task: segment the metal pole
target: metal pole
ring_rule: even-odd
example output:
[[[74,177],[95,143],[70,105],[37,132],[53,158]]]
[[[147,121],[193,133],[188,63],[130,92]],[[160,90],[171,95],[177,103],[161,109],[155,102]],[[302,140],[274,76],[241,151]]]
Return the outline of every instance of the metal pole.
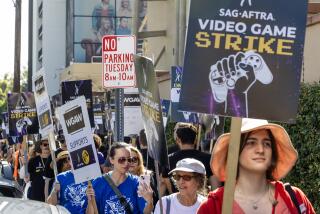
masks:
[[[13,87],[13,91],[19,93],[20,91],[20,64],[21,44],[21,9],[22,3],[21,5],[21,0],[16,0],[15,7],[15,39],[14,58],[14,76]]]
[[[179,36],[180,30],[179,26],[180,22],[179,19],[180,21],[180,0],[176,0],[175,2],[176,12],[176,23],[175,21],[176,27],[175,44],[174,57],[175,55],[174,60],[174,65],[180,65],[179,62],[179,43],[180,45],[179,41],[180,37]]]
[[[116,91],[115,97],[116,101],[116,137],[117,141],[123,141],[124,135],[124,109],[123,105],[124,89],[115,89]],[[132,34],[135,35],[136,39],[137,42],[138,38],[138,32],[139,10],[139,6],[140,0],[134,0],[133,9],[133,17],[132,30]]]
[[[138,37],[139,21],[139,12],[140,4],[140,0],[134,0],[133,3],[133,12],[132,16],[133,14],[132,21],[132,34],[135,35],[137,41],[138,41]]]
[[[116,110],[116,137],[117,141],[123,141],[124,135],[124,110],[123,101],[124,93],[124,89],[114,89],[116,90],[115,92],[116,106],[115,104]]]
[[[33,33],[33,0],[29,0],[28,25],[28,45],[28,91],[32,91],[32,69],[33,71],[32,62],[33,49],[32,47],[33,41],[32,43]]]
[[[179,65],[183,66],[184,55],[184,51],[186,38],[186,0],[180,0],[180,6],[179,10],[180,14],[179,25]]]

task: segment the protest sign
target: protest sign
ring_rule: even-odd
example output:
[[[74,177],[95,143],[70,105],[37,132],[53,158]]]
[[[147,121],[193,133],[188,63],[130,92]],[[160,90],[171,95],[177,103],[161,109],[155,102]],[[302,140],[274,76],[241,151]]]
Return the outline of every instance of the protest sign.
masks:
[[[180,122],[197,123],[199,122],[197,113],[190,112],[186,111],[178,111],[180,97],[181,91],[182,80],[183,70],[181,66],[172,66],[171,69],[171,120],[175,122]]]
[[[95,125],[95,129],[94,133],[102,135],[105,134],[105,128],[104,111],[104,104],[103,102],[101,103],[97,103],[93,104],[94,121]]]
[[[9,124],[8,112],[2,112],[1,115],[1,122],[2,120],[1,127],[2,131],[1,135],[3,139],[7,138],[9,134],[9,127],[8,122]]]
[[[47,91],[46,85],[45,72],[44,73],[42,69],[39,73],[36,73],[33,77],[33,83],[35,95],[36,106],[39,124],[40,125],[40,129],[39,131],[42,136],[48,136],[50,131],[53,132],[53,124],[51,106],[50,100]]]
[[[21,136],[27,134],[37,134],[39,129],[37,114],[34,96],[32,92],[24,92],[20,93],[8,93],[8,104],[9,126],[9,136]]]
[[[142,115],[143,119],[144,127],[146,132],[148,147],[148,151],[151,157],[157,161],[162,166],[168,166],[168,158],[164,128],[162,116],[162,107],[161,107],[159,91],[153,64],[151,60],[147,58],[135,55],[135,65],[137,80],[137,84],[139,91]]]
[[[92,80],[79,80],[75,81],[70,81],[62,82],[62,102],[63,104],[67,103],[67,102],[75,99],[80,96],[84,96],[86,100],[88,115],[89,113],[89,118],[91,127],[95,127],[94,120],[94,118],[92,106],[93,101],[92,96]]]
[[[307,1],[289,0],[279,2],[275,0],[267,1],[258,0],[250,1],[199,0],[191,2],[185,55],[183,81],[179,110],[189,111],[228,116],[258,118],[294,123],[296,117],[300,87],[300,81],[307,12]]]
[[[118,88],[135,87],[136,83],[136,80],[134,64],[134,55],[136,51],[136,45],[135,36],[131,35],[127,36],[113,35],[105,35],[102,39],[102,52],[103,72],[102,85],[106,88]]]
[[[72,168],[76,183],[79,183],[93,179],[101,175],[100,168],[95,147],[90,125],[86,104],[86,100],[84,96],[81,96],[59,107],[58,112],[59,117],[62,127],[68,150],[70,154]]]
[[[170,100],[162,99],[161,98],[162,113],[164,128],[166,127],[169,115],[170,104]]]
[[[140,130],[144,129],[143,125],[141,109],[140,102],[139,94],[137,88],[135,91],[127,92],[125,88],[123,102],[124,100],[124,136],[128,136],[134,134],[139,134]]]

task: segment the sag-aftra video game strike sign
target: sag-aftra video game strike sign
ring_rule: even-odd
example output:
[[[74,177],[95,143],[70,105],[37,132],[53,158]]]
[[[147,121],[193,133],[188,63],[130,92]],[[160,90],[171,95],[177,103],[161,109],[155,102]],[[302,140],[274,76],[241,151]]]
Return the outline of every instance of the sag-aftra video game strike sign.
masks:
[[[231,1],[221,0],[198,0],[191,2],[187,39],[182,87],[182,93],[180,99],[180,110],[238,117],[248,117],[290,122],[295,122],[300,87],[299,86],[305,35],[307,4],[306,0],[268,0],[235,0]]]

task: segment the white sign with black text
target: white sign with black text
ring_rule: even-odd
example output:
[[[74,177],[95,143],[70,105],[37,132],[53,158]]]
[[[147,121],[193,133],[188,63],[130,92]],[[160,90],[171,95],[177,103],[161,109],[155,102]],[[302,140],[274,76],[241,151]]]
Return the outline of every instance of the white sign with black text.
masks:
[[[49,132],[53,132],[53,126],[52,113],[50,101],[49,97],[47,92],[46,85],[45,73],[43,69],[39,71],[34,75],[33,76],[33,86],[37,112],[40,130],[39,131],[42,136],[48,136]],[[52,147],[55,148],[55,145]]]
[[[93,179],[97,177],[101,176],[101,173],[93,138],[87,109],[85,97],[81,96],[63,105],[58,109],[58,113],[60,121],[66,141],[68,150],[70,154],[72,168],[76,183],[79,183]]]

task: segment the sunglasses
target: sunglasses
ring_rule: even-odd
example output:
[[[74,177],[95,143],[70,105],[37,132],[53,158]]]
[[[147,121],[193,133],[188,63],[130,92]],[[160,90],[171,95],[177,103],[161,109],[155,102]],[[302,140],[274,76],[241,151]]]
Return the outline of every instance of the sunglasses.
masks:
[[[42,146],[46,147],[50,145],[48,143],[44,143],[43,142]]]
[[[196,176],[187,175],[183,175],[175,174],[173,176],[174,180],[179,181],[181,177],[184,181],[189,181],[194,177]]]
[[[138,157],[131,157],[131,163],[138,163],[139,161]]]
[[[64,158],[63,161],[63,163],[68,163],[70,160],[69,156],[68,158]]]
[[[118,159],[118,163],[120,164],[124,164],[127,160],[128,163],[133,163],[133,158],[131,157],[125,158],[127,157],[121,157]]]

